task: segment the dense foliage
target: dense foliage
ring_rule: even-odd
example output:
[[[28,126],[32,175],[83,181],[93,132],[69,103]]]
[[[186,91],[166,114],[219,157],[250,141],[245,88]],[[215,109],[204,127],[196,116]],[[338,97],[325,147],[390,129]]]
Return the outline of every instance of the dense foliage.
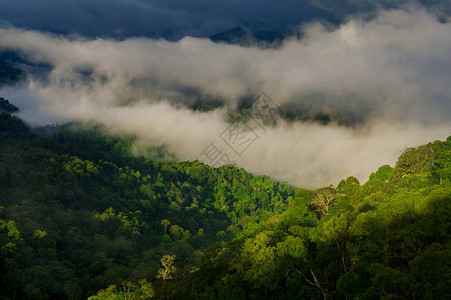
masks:
[[[361,186],[354,176],[342,181],[338,186],[318,189],[310,195],[296,191],[286,210],[273,216],[265,222],[249,224],[230,242],[212,247],[203,253],[200,269],[196,274],[195,285],[198,299],[220,298],[225,299],[386,299],[450,299],[451,267],[450,221],[451,205],[451,137],[445,142],[436,142],[416,148],[405,149],[394,168],[386,165],[371,175],[369,181]]]
[[[36,299],[85,298],[103,287],[126,280],[155,279],[163,254],[176,254],[178,263],[187,266],[194,263],[196,250],[233,237],[232,225],[238,229],[250,222],[266,219],[271,212],[283,210],[282,200],[293,194],[293,189],[275,182],[264,176],[253,176],[240,169],[229,166],[214,169],[198,162],[160,162],[130,155],[131,144],[123,140],[102,136],[98,132],[86,130],[74,132],[67,128],[45,128],[38,131],[53,137],[44,137],[33,134],[18,118],[5,114],[0,114],[0,177],[1,233],[1,291],[6,296]]]
[[[163,149],[136,149],[131,141],[103,135],[100,131],[64,125],[32,131],[18,118],[2,112],[0,122],[0,299],[124,299],[377,299],[384,298],[435,299],[451,297],[448,287],[451,283],[450,258],[451,139],[405,150],[395,167],[383,166],[362,185],[353,177],[343,180],[337,187],[331,186],[312,191],[294,188],[274,181],[266,176],[255,176],[233,166],[225,166],[215,169],[198,162],[174,162]]]

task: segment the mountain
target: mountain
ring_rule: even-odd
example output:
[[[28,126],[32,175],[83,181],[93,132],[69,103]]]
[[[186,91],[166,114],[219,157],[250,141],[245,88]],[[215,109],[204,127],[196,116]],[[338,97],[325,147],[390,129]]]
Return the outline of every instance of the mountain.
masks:
[[[256,176],[231,165],[213,168],[197,161],[187,162],[174,161],[164,150],[135,153],[133,139],[108,135],[101,128],[70,124],[31,129],[15,116],[4,112],[0,114],[0,299],[230,299],[445,299],[450,297],[451,225],[451,138],[414,148],[407,148],[393,167],[385,165],[370,175],[367,183],[360,183],[354,176],[343,180],[338,185],[309,190],[297,188],[272,180],[266,176]]]
[[[25,78],[25,74],[21,70],[17,68],[12,64],[6,61],[0,59],[0,87],[4,85],[11,85],[16,83],[24,79]]]
[[[116,137],[106,136],[99,129],[68,125],[31,130],[18,118],[6,113],[0,114],[0,298],[61,299],[84,299],[109,285],[134,278],[154,278],[158,271],[160,258],[165,254],[175,254],[185,268],[195,263],[199,251],[219,242],[232,239],[233,234],[228,228],[241,221],[247,216],[262,213],[262,218],[276,210],[289,195],[294,196],[293,188],[271,180],[266,176],[254,176],[230,165],[215,169],[198,162],[157,161],[137,155],[131,140]],[[169,155],[161,152],[160,157]]]
[[[270,47],[276,47],[280,46],[284,38],[284,35],[278,32],[274,31],[261,31],[254,33],[249,30],[239,26],[229,30],[210,36],[210,38],[213,42],[220,43],[225,43],[229,44],[242,46],[246,47],[255,46],[267,48]]]
[[[19,110],[18,108],[10,103],[9,102],[9,101],[5,99],[0,97],[0,112],[13,113],[18,112]]]

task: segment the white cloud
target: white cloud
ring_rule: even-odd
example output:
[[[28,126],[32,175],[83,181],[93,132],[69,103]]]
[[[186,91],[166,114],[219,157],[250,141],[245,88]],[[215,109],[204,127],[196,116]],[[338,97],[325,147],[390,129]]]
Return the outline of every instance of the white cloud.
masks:
[[[132,134],[149,143],[166,145],[184,159],[201,159],[200,152],[213,140],[221,142],[218,136],[228,125],[223,119],[225,109],[207,113],[201,113],[172,106],[165,100],[189,98],[179,88],[191,87],[200,93],[189,96],[194,98],[206,95],[227,101],[229,107],[233,107],[238,99],[249,92],[266,91],[278,104],[291,103],[296,107],[334,114],[364,115],[364,123],[357,128],[342,127],[332,123],[327,126],[309,123],[282,123],[266,132],[244,153],[242,158],[234,157],[238,164],[256,173],[264,173],[300,186],[312,187],[334,183],[347,176],[354,175],[363,180],[380,165],[393,162],[405,146],[412,146],[445,137],[451,133],[449,84],[451,77],[451,23],[438,23],[435,17],[421,10],[382,12],[378,18],[368,22],[352,20],[333,31],[328,31],[318,24],[305,25],[306,40],[289,40],[280,50],[241,47],[213,43],[208,40],[188,38],[175,42],[137,38],[122,41],[104,40],[67,39],[19,29],[0,30],[0,47],[19,50],[32,60],[49,63],[53,68],[48,82],[40,84],[38,79],[31,79],[28,89],[45,112],[66,119],[99,122],[114,132]]]

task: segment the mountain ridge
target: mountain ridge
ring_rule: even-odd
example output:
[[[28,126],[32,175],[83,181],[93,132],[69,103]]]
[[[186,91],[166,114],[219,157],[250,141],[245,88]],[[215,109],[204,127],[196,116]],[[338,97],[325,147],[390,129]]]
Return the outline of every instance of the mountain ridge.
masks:
[[[253,32],[241,26],[238,26],[233,28],[210,36],[209,39],[217,43],[225,43],[233,45],[238,45],[243,47],[247,47],[256,46],[263,48],[275,48],[280,47],[285,37],[282,33],[275,31],[261,31]]]

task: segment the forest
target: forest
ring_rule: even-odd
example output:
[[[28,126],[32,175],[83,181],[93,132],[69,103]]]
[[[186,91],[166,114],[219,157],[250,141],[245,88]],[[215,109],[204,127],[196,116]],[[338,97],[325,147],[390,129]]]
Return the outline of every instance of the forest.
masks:
[[[163,148],[136,148],[133,139],[108,135],[101,127],[81,125],[76,123],[31,128],[14,115],[15,107],[1,98],[0,127],[0,299],[347,299],[451,299],[451,265],[450,217],[451,211],[451,138],[404,150],[394,166],[383,165],[361,184],[354,176],[343,179],[338,185],[309,190],[278,182],[267,176],[255,176],[231,164],[213,168],[198,161],[178,161]]]

